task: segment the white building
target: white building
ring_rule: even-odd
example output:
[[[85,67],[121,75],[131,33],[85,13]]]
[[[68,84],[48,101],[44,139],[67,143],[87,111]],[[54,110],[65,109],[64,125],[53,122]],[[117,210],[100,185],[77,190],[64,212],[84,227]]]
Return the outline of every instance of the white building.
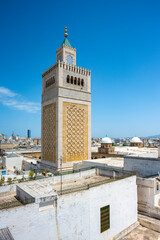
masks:
[[[139,137],[133,137],[130,142],[131,144],[131,146],[142,147],[143,142],[141,140]]]
[[[158,158],[141,157],[135,156],[125,156],[124,159],[124,170],[129,171],[135,172],[137,176],[137,180],[138,200],[138,210],[144,214],[147,215],[160,219],[160,159]]]
[[[9,229],[15,240],[27,239],[32,240],[36,239],[41,240],[97,240],[118,239],[126,234],[137,226],[137,198],[136,175],[122,171],[115,171],[108,168],[96,167],[90,167],[90,168],[78,170],[74,173],[63,173],[62,184],[60,175],[52,177],[49,179],[33,181],[26,183],[22,183],[17,186],[17,197],[21,201],[15,200],[13,192],[5,193],[5,198],[0,193],[0,219],[4,219],[0,223],[0,229]],[[10,201],[8,205],[7,194]],[[5,202],[7,207],[5,209]]]
[[[8,155],[3,157],[2,159],[2,163],[3,167],[4,168],[11,171],[14,171],[15,169],[20,170],[22,169],[23,156],[20,156],[14,153],[10,153],[12,154],[8,154]]]

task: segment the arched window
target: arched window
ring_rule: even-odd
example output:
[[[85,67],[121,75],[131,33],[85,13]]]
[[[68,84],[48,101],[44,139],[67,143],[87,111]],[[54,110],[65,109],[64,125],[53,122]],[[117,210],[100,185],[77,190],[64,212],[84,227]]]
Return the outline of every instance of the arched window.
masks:
[[[74,85],[77,85],[77,78],[75,76],[74,81]]]
[[[72,64],[73,64],[72,61],[73,63],[72,58],[69,54],[67,57],[67,63]]]
[[[71,84],[73,84],[73,76],[71,76]]]
[[[82,78],[81,83],[82,88],[84,85],[84,80]]]
[[[80,78],[78,78],[78,85],[80,85]]]
[[[70,77],[71,76],[67,75],[67,83],[71,82],[70,81]]]

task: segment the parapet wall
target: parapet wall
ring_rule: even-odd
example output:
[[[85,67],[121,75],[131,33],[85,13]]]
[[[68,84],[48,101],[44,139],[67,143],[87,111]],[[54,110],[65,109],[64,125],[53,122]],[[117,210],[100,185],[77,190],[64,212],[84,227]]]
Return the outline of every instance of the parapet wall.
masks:
[[[49,73],[56,68],[62,68],[69,71],[77,73],[82,75],[89,76],[91,75],[91,71],[87,69],[79,67],[79,66],[72,65],[64,62],[59,62],[61,61],[57,62],[43,73],[42,76],[43,77],[47,75]]]
[[[139,177],[147,177],[152,176],[158,174],[158,171],[160,174],[160,159],[158,158],[149,158],[143,157],[129,156],[125,156],[124,159],[124,170],[131,171],[132,171],[136,172],[136,176]]]

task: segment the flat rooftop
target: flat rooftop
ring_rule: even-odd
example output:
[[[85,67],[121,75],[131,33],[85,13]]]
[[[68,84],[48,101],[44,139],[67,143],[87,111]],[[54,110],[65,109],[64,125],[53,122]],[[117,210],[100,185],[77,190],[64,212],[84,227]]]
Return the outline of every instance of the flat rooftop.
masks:
[[[21,183],[17,188],[17,197],[23,201],[23,199],[31,199],[35,202],[38,203],[53,200],[58,197],[57,195],[65,194],[78,191],[87,190],[90,188],[109,183],[126,178],[135,174],[129,172],[123,171],[108,168],[100,167],[89,167],[89,168],[74,170],[76,171],[71,171],[60,173],[56,173],[58,175],[50,178]]]
[[[16,199],[16,192],[9,192],[5,193],[0,193],[0,210],[6,209],[19,206],[23,205],[21,203],[21,202]]]
[[[143,157],[156,158],[158,157],[158,148],[148,148],[144,147],[140,148],[136,147],[129,147],[123,146],[125,147],[115,147],[115,152],[118,154],[128,155],[135,156]]]
[[[91,176],[87,176],[73,180],[65,182],[65,181],[57,183],[47,182],[42,183],[41,181],[34,181],[23,183],[23,186],[21,186],[22,189],[34,198],[43,198],[54,195],[57,195],[61,193],[61,185],[62,187],[62,192],[65,193],[70,191],[71,192],[81,189],[88,189],[88,185],[91,186],[92,184],[96,185],[108,182],[106,180],[112,179],[109,177],[97,175],[89,175]]]
[[[95,165],[95,163],[100,164],[105,167],[115,167],[122,168],[123,170],[124,164],[124,158],[114,157],[109,157],[105,158],[101,158],[89,160],[85,160],[82,162],[89,162],[90,164],[94,163]]]
[[[142,148],[126,146],[115,146],[115,152],[111,154],[113,154],[117,155],[115,154],[127,155],[143,157],[156,158],[158,157],[158,148],[152,148],[142,147]],[[92,147],[91,150],[93,152],[98,152],[98,147]]]
[[[122,240],[159,240],[160,238],[160,233],[153,230],[147,228],[140,225],[132,231],[121,239]]]

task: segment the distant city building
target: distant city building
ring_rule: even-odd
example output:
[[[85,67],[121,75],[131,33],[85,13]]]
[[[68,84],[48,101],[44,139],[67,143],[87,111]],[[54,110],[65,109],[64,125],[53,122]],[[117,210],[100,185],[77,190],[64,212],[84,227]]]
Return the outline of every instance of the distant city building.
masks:
[[[60,168],[61,160],[63,160],[63,167],[73,165],[73,161],[79,161],[91,158],[91,88],[90,86],[91,72],[83,68],[76,66],[76,49],[71,46],[67,38],[67,29],[65,29],[65,38],[60,48],[56,52],[56,63],[48,69],[42,74],[42,83],[43,81],[42,91],[42,163],[47,164],[55,168]]]
[[[31,130],[29,128],[27,131],[27,138],[31,138]]]
[[[33,138],[33,144],[36,145],[41,145],[41,138]]]
[[[115,147],[113,147],[113,144],[111,139],[107,137],[103,137],[105,138],[102,138],[101,143],[101,147],[98,148],[98,153],[97,151],[93,151],[91,154],[91,158],[94,159],[104,158],[111,157],[123,157],[123,154],[121,154],[115,153]]]
[[[140,139],[139,137],[133,137],[130,142],[131,142],[131,145],[129,146],[139,147],[143,147],[143,143]]]
[[[110,153],[113,153],[114,151],[114,147],[112,145],[112,140],[110,138],[106,137],[104,138],[102,138],[101,145],[102,146],[98,148],[98,152],[101,153],[108,153],[106,154]]]
[[[160,158],[160,145],[158,148],[158,158]]]

